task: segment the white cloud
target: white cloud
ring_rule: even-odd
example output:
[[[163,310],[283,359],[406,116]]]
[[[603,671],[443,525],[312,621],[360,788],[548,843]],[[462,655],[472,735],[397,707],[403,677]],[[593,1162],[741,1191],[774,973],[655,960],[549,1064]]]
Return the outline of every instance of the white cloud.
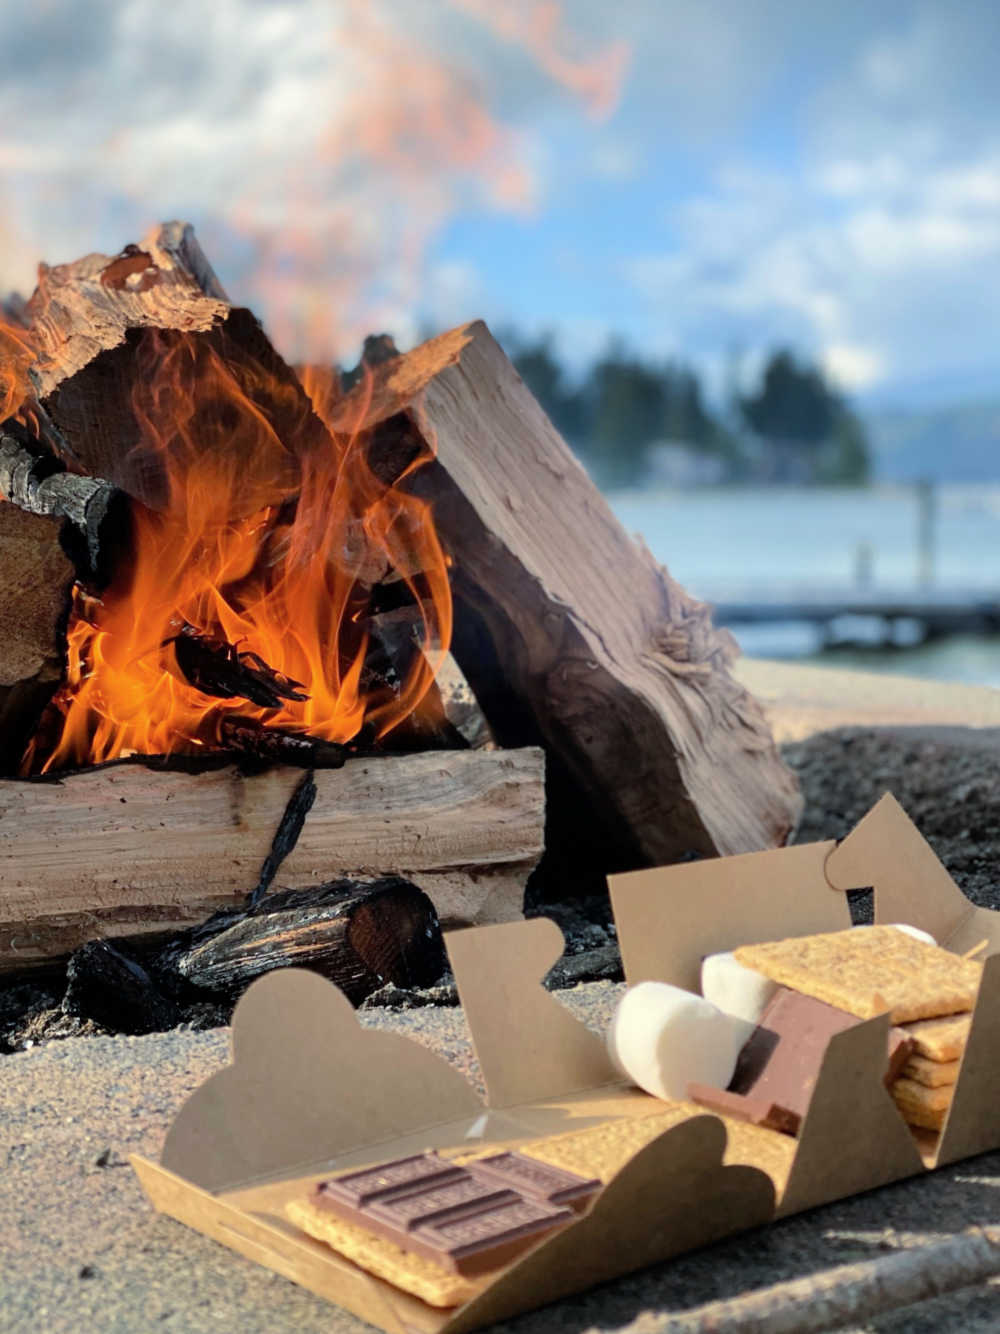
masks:
[[[822,355],[822,367],[835,384],[849,392],[863,391],[871,387],[883,378],[888,368],[885,353],[859,344],[831,343],[824,347]]]
[[[677,340],[696,357],[710,358],[727,343],[752,349],[787,342],[806,350],[847,389],[868,390],[893,380],[910,381],[981,365],[1000,347],[1000,148],[994,51],[985,29],[1000,30],[999,10],[915,7],[860,43],[845,74],[817,91],[807,109],[799,159],[762,170],[746,157],[717,166],[709,190],[670,206],[665,217],[675,237],[669,249],[626,260],[623,270],[652,309],[663,311]]]
[[[6,204],[5,225],[21,238],[0,253],[0,285],[32,286],[33,276],[25,254],[59,263],[95,249],[115,250],[164,217],[193,219],[232,294],[256,306],[293,354],[327,354],[374,324],[411,322],[427,277],[425,261],[430,241],[450,218],[467,207],[512,212],[532,209],[540,191],[538,137],[527,128],[528,117],[607,110],[615,99],[626,53],[573,33],[571,22],[535,23],[536,6],[518,1],[487,7],[465,0],[174,0],[163,6],[145,0],[51,0],[32,9],[0,4],[0,42],[6,74],[0,85],[0,194]],[[514,41],[498,38],[494,17],[515,15]]]

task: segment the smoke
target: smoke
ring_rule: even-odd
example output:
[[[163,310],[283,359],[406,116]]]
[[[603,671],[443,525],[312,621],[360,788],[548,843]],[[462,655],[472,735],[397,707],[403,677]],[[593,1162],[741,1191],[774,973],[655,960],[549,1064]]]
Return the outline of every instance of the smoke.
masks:
[[[574,32],[573,13],[545,0],[239,0],[175,0],[167,6],[109,0],[43,0],[29,11],[0,10],[0,44],[6,67],[0,95],[0,288],[31,288],[36,261],[63,262],[94,249],[113,252],[162,218],[191,219],[232,297],[255,307],[283,350],[292,357],[331,358],[372,327],[390,326],[412,338],[426,282],[428,247],[452,218],[468,210],[531,214],[543,190],[532,126],[552,107],[599,119],[617,105],[627,64],[626,46],[584,40]]]

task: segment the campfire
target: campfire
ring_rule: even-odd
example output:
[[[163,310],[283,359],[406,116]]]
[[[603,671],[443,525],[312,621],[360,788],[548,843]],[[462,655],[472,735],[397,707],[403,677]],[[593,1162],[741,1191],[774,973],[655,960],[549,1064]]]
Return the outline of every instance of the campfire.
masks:
[[[354,991],[434,973],[417,940],[439,941],[437,924],[507,920],[521,913],[530,872],[538,902],[602,889],[605,872],[782,844],[798,816],[798,796],[757,705],[730,676],[733,640],[625,533],[481,323],[453,330],[401,356],[386,337],[367,340],[364,362],[353,373],[286,365],[249,311],[232,306],[187,226],[169,223],[121,254],[43,270],[31,301],[9,304],[0,331],[0,638],[0,970],[49,966],[92,938],[127,937],[148,946],[223,911],[209,938],[237,929],[245,958],[314,962],[306,937],[353,939]]]

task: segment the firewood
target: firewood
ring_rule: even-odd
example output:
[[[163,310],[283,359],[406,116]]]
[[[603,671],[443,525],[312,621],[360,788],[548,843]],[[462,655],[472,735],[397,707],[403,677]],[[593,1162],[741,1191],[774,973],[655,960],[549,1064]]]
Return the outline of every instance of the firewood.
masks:
[[[179,1021],[179,1013],[170,999],[160,993],[146,969],[104,940],[94,940],[75,951],[67,965],[67,987],[61,1006],[63,1013],[94,1021],[113,1032],[140,1034],[172,1027]]]
[[[802,807],[797,785],[778,754],[760,706],[729,674],[737,649],[729,633],[713,628],[710,609],[687,594],[622,527],[481,322],[455,330],[372,370],[372,383],[347,394],[338,407],[340,430],[359,418],[364,393],[373,469],[383,475],[415,448],[414,435],[434,447],[435,461],[406,478],[405,485],[432,503],[437,530],[452,559],[456,635],[452,648],[501,744],[544,743],[549,753],[553,843],[591,840],[585,858],[599,871],[669,862],[687,854],[728,854],[779,845],[789,837]]]
[[[220,725],[220,741],[223,749],[264,764],[284,764],[306,769],[342,767],[350,752],[346,746],[304,734],[298,734],[263,725],[251,719],[242,718],[238,715],[224,718]]]
[[[251,776],[230,766],[197,773],[120,763],[48,780],[0,780],[0,972],[27,971],[58,959],[95,937],[166,937],[222,908],[240,907],[259,882],[274,839],[303,777],[301,770],[281,766]],[[525,884],[542,851],[544,818],[543,756],[536,750],[493,752],[472,750],[349,760],[341,769],[315,770],[316,796],[293,847],[275,868],[274,885],[281,889],[305,889],[343,877],[361,881],[392,873],[412,881],[430,897],[444,926],[514,920],[521,914]]]
[[[301,690],[301,684],[270,667],[258,653],[240,650],[223,640],[201,632],[186,622],[168,642],[173,643],[177,663],[189,683],[204,693],[220,698],[241,698],[265,708],[278,708],[283,700],[306,700],[309,696]]]
[[[166,946],[154,962],[158,976],[177,979],[202,992],[236,996],[256,977],[284,966],[306,967],[333,980],[356,1004],[387,982],[403,987],[424,987],[436,981],[447,967],[439,921],[431,900],[416,885],[399,877],[382,877],[368,884],[346,879],[311,889],[270,893],[253,910],[223,911]]]
[[[44,422],[52,429],[47,439],[72,470],[105,479],[153,508],[163,508],[168,498],[164,456],[185,447],[167,410],[176,400],[174,393],[159,395],[167,407],[159,408],[154,380],[167,359],[174,357],[183,387],[198,389],[192,407],[197,417],[186,425],[204,452],[246,449],[246,440],[234,439],[233,400],[251,406],[239,415],[240,428],[264,430],[270,447],[268,478],[259,482],[248,477],[233,502],[244,515],[291,494],[299,476],[298,457],[312,450],[330,448],[327,435],[295,373],[274,350],[256,319],[246,310],[232,306],[187,224],[167,223],[117,257],[91,255],[74,263],[40,270],[39,285],[22,312],[36,356],[31,371]],[[162,432],[161,449],[151,449],[139,419],[145,415]]]
[[[63,544],[74,557],[78,576],[98,584],[105,582],[113,556],[120,548],[127,534],[127,500],[123,493],[104,480],[70,474],[60,462],[11,434],[0,434],[0,495],[15,506],[31,514],[69,520],[79,538]]]
[[[420,608],[412,604],[368,617],[370,644],[362,680],[367,690],[375,683],[399,686],[417,653],[424,652],[436,676],[416,713],[403,723],[403,733],[410,733],[425,746],[466,747],[477,748],[494,744],[489,725],[465,676],[450,652],[442,653],[438,644],[422,644],[424,628]]]
[[[0,775],[13,773],[44,709],[58,685],[62,673],[64,647],[63,634],[75,568],[59,542],[61,522],[53,517],[28,513],[0,499]]]

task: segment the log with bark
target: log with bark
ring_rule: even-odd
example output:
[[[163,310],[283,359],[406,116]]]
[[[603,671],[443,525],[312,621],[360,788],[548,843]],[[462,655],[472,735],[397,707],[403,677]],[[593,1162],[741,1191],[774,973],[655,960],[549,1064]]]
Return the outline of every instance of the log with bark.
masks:
[[[49,781],[0,780],[0,973],[25,971],[56,962],[93,937],[167,937],[221,909],[241,908],[260,882],[278,830],[303,778],[301,770],[279,767],[251,776],[229,766],[200,773],[152,770],[137,763],[119,763]],[[510,920],[520,917],[526,880],[542,852],[545,802],[542,753],[528,751],[463,751],[349,760],[342,768],[314,772],[316,792],[295,843],[269,870],[275,890],[312,888],[336,879],[364,880],[388,874],[402,875],[429,895],[444,926]]]
[[[353,880],[340,880],[308,890],[279,891],[266,896],[253,909],[226,910],[170,942],[157,957],[152,969],[161,982],[184,983],[184,993],[238,996],[255,977],[285,966],[306,967],[334,981],[355,1004],[388,982],[404,988],[429,986],[437,981],[447,966],[439,919],[430,898],[414,884],[396,875],[364,883]]]
[[[729,672],[738,649],[728,632],[713,627],[710,608],[687,594],[638,542],[631,540],[481,321],[453,331],[374,369],[364,427],[371,432],[374,470],[399,474],[423,442],[432,442],[437,458],[404,483],[433,503],[436,528],[452,559],[456,630],[452,648],[501,744],[544,744],[548,752],[552,844],[589,843],[586,858],[601,871],[674,861],[686,855],[728,854],[783,844],[797,821],[802,802],[794,779],[779,757],[761,708]],[[357,389],[339,405],[341,429],[361,414]]]

